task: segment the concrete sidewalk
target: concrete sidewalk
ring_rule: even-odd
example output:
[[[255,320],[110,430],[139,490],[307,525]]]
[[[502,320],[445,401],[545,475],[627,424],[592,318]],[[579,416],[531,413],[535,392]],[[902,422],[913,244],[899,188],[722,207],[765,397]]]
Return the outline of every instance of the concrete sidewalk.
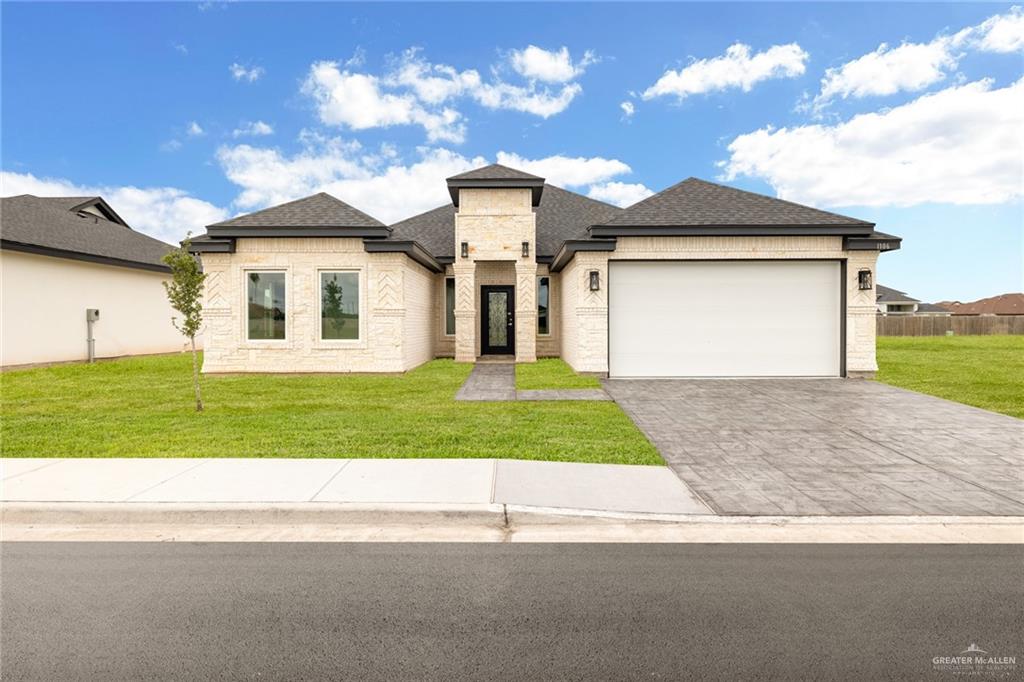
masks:
[[[351,503],[367,505],[509,505],[619,513],[664,514],[711,514],[710,510],[666,467],[481,459],[0,459],[0,503],[168,503],[193,504],[244,503]]]

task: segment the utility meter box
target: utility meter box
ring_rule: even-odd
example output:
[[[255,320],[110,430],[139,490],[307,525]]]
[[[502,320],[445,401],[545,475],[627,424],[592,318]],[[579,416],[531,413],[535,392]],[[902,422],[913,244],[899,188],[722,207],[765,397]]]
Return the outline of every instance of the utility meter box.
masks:
[[[99,309],[90,309],[92,308],[86,310],[86,317],[87,321],[92,322],[98,321],[100,314]]]

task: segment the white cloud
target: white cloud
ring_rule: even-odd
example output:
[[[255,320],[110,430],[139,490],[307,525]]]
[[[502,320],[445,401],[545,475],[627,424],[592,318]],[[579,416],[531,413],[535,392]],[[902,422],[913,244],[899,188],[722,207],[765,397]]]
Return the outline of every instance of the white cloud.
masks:
[[[1007,87],[992,90],[992,80],[972,82],[928,94],[906,104],[874,113],[862,114],[835,125],[811,125],[780,129],[766,128],[736,137],[728,147],[730,158],[721,164],[726,181],[744,175],[763,179],[773,187],[780,197],[804,203],[837,206],[910,206],[923,203],[984,204],[1005,202],[1024,196],[1024,168],[1019,151],[1024,147],[1024,78]]]
[[[191,121],[186,129],[186,134],[191,137],[203,136],[205,132],[201,126],[195,121]]]
[[[991,17],[979,25],[965,28],[953,34],[943,34],[926,43],[905,43],[892,47],[885,43],[880,44],[876,50],[836,67],[827,69],[822,79],[820,93],[813,99],[813,111],[819,112],[836,98],[861,98],[869,96],[886,96],[901,92],[917,92],[943,80],[957,67],[966,50],[971,49],[992,52],[1012,52],[1024,48],[1024,14],[1018,6],[1004,14]]]
[[[173,43],[172,46],[176,51],[183,55],[188,55],[189,51],[186,45],[178,43]]]
[[[463,142],[466,134],[465,118],[455,106],[455,100],[469,99],[488,109],[513,110],[547,118],[564,111],[583,90],[577,82],[564,82],[556,87],[539,84],[540,78],[531,78],[524,84],[506,82],[499,77],[500,68],[493,69],[493,78],[486,82],[475,69],[459,70],[449,65],[432,63],[423,58],[419,48],[410,48],[394,61],[389,70],[381,76],[352,71],[349,64],[325,61],[313,63],[301,90],[316,103],[319,118],[323,123],[359,130],[400,125],[416,125],[424,128],[428,141]],[[579,73],[595,59],[589,51],[580,62],[573,64],[565,51],[574,75]],[[552,71],[545,78],[555,78]],[[528,49],[511,55],[528,53]]]
[[[600,157],[570,157],[555,155],[539,159],[531,160],[514,153],[499,151],[496,157],[497,163],[543,177],[549,182],[555,185],[574,188],[606,181],[611,178],[631,172],[631,168],[623,162],[615,159],[607,159]]]
[[[170,153],[178,151],[182,146],[182,142],[177,139],[171,139],[164,142],[160,144],[160,151]]]
[[[412,93],[395,94],[383,91],[381,80],[375,76],[341,70],[336,62],[316,62],[312,66],[301,90],[316,102],[320,121],[330,125],[343,125],[355,130],[413,124],[423,126],[429,141],[463,142],[465,134],[465,127],[460,113],[450,108],[428,111]]]
[[[1024,49],[1024,11],[1018,6],[1014,6],[1007,13],[991,17],[973,29],[973,37],[976,47],[983,51],[1003,53],[1019,51]]]
[[[643,184],[636,183],[608,182],[603,184],[595,185],[590,188],[588,195],[591,198],[622,207],[627,207],[655,193]]]
[[[797,44],[775,45],[762,52],[752,54],[750,46],[737,42],[729,47],[722,56],[694,61],[680,70],[667,70],[653,85],[643,92],[642,97],[646,100],[661,96],[673,95],[681,100],[689,96],[734,88],[740,88],[747,92],[758,82],[771,79],[796,77],[804,73],[808,54]]]
[[[402,161],[391,146],[384,145],[378,151],[368,151],[357,142],[325,137],[307,132],[300,138],[304,148],[297,154],[287,155],[274,148],[259,148],[244,144],[220,147],[216,156],[228,179],[242,189],[234,204],[239,210],[253,210],[325,191],[388,223],[431,209],[450,201],[444,178],[488,164],[484,157],[468,157],[444,148],[421,148],[415,161]],[[572,158],[557,156],[531,160],[514,153],[498,152],[497,162],[542,175],[554,184],[569,187],[582,187],[619,201],[649,191],[639,185],[593,189],[600,183],[630,172],[629,166],[619,160],[598,158]]]
[[[265,73],[265,69],[259,66],[253,67],[247,67],[239,63],[232,63],[228,68],[233,78],[237,81],[244,81],[252,83],[260,79]]]
[[[38,196],[102,196],[133,229],[169,243],[176,244],[190,231],[194,234],[205,232],[205,226],[228,218],[227,211],[210,203],[193,197],[183,190],[170,187],[97,186],[79,185],[66,179],[38,178],[31,174],[0,171],[0,194],[7,196],[30,194]]]
[[[273,134],[274,130],[271,125],[260,120],[253,122],[244,122],[237,128],[233,130],[232,135],[234,138],[245,136],[268,136]]]
[[[510,66],[524,78],[552,83],[564,83],[579,77],[589,65],[595,62],[596,58],[592,51],[586,51],[579,62],[574,63],[567,47],[563,46],[558,51],[549,51],[530,44],[526,49],[511,51],[509,57]]]
[[[628,101],[624,101],[620,103],[620,107],[622,110],[625,118],[631,118],[635,113],[635,106],[632,102]]]

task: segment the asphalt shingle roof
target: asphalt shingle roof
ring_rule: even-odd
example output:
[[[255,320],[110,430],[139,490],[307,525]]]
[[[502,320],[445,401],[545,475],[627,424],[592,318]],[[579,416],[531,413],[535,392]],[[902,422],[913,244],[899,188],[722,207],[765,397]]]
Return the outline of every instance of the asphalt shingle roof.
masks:
[[[0,199],[0,236],[5,241],[37,247],[155,266],[165,267],[161,259],[173,246],[133,230],[125,225],[90,215],[83,217],[70,210],[99,197],[37,197],[30,194]]]
[[[629,207],[613,219],[601,225],[606,226],[636,227],[739,226],[871,226],[868,222],[790,202],[694,178],[689,178]]]
[[[544,178],[498,164],[492,164],[487,166],[462,173],[448,178],[447,181],[474,180],[519,180],[540,181]]]
[[[590,225],[612,218],[623,209],[550,185],[545,185],[540,205],[535,209],[537,228],[537,239],[536,252],[538,256],[553,256],[564,241],[571,239],[584,239],[588,237],[587,230]],[[452,204],[447,204],[392,225],[391,240],[415,240],[436,258],[450,258],[454,256],[454,218],[456,209]]]
[[[209,226],[210,227],[275,227],[279,228],[300,227],[384,227],[383,223],[342,201],[326,193],[322,192],[314,195],[237,217]]]
[[[876,302],[919,302],[918,300],[901,291],[896,290],[876,283]]]

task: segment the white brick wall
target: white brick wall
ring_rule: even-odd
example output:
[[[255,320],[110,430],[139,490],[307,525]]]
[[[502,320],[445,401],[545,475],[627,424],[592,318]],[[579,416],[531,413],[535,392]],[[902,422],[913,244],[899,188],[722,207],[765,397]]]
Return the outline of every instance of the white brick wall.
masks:
[[[203,372],[402,372],[433,357],[432,330],[429,312],[430,274],[402,254],[366,254],[361,239],[327,238],[262,238],[237,240],[235,254],[203,254],[203,269],[208,273],[204,309],[206,325]],[[319,299],[319,271],[339,269],[359,272],[360,339],[352,341],[334,342],[320,340]],[[272,270],[286,273],[286,341],[248,341],[244,322],[247,308],[246,272],[253,270]]]
[[[861,292],[858,288],[857,273],[862,267],[874,271],[878,253],[869,251],[842,251],[842,237],[635,237],[618,239],[616,250],[610,253],[580,252],[562,272],[562,357],[578,371],[607,372],[608,260],[640,260],[789,259],[847,259],[847,373],[854,375],[875,372],[875,290]],[[589,273],[592,269],[600,272],[601,288],[599,292],[589,292]]]

